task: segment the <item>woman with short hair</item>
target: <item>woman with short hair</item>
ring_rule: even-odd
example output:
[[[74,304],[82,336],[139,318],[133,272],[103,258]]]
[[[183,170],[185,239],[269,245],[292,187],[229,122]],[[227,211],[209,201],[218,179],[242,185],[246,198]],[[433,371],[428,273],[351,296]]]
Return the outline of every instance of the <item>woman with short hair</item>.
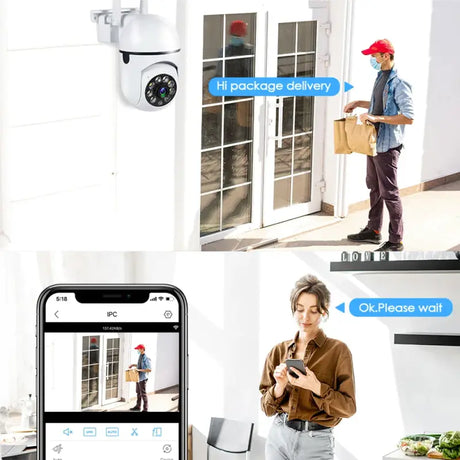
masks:
[[[267,356],[259,389],[262,394],[261,403],[262,409],[267,416],[276,415],[266,442],[266,460],[333,460],[334,440],[332,429],[344,418],[352,416],[356,411],[352,355],[347,346],[338,340],[327,337],[320,327],[321,321],[329,316],[330,293],[325,284],[313,275],[307,275],[297,281],[291,293],[291,308],[298,330],[293,340],[287,340],[275,346]],[[300,359],[303,363],[305,375],[297,369],[286,365],[286,359]]]

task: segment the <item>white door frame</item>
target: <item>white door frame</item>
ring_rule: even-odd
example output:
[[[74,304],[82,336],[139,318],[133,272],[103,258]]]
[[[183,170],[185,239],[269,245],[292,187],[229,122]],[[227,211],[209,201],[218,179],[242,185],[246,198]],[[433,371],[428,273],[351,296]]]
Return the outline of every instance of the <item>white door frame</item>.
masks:
[[[276,121],[276,98],[266,98],[267,111],[266,128],[267,136],[265,153],[263,219],[263,225],[269,225],[320,211],[321,207],[321,185],[323,169],[325,123],[326,115],[326,102],[324,97],[316,97],[314,103],[311,187],[311,200],[307,203],[296,204],[280,209],[274,210],[273,206],[274,196],[274,174],[276,137],[275,139]],[[325,29],[322,25],[328,22],[328,9],[322,4],[320,8],[286,8],[278,7],[269,11],[268,16],[267,51],[267,77],[277,77],[278,39],[278,24],[285,22],[317,21],[316,59],[315,76],[327,76],[328,41]]]
[[[100,360],[100,371],[99,375],[100,381],[100,387],[99,404],[103,406],[120,400],[121,387],[120,386],[120,376],[122,370],[120,366],[121,360],[121,354],[123,346],[123,338],[121,334],[115,333],[107,333],[101,334],[101,344],[100,349],[101,353]],[[106,395],[107,367],[108,366],[107,359],[107,343],[108,339],[112,339],[114,338],[119,338],[119,368],[117,378],[118,376],[118,397],[114,398],[106,399],[105,395]]]

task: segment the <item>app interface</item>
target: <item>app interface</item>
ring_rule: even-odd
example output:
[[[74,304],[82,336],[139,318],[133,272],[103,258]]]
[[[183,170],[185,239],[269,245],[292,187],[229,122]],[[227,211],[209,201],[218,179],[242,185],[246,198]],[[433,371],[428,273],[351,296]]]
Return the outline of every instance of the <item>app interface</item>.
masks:
[[[181,361],[180,331],[181,325],[178,299],[170,293],[148,292],[140,303],[96,303],[80,302],[77,293],[53,293],[46,301],[40,357],[40,383],[43,418],[40,438],[41,450],[46,460],[80,460],[84,458],[126,458],[132,457],[168,460],[180,460]]]

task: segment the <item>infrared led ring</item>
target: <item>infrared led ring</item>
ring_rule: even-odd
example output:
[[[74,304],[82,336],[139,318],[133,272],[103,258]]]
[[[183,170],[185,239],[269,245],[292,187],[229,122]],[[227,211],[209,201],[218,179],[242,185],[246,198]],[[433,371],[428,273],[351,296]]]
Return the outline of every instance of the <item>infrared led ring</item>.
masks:
[[[171,102],[175,95],[177,90],[177,84],[175,80],[172,76],[165,74],[161,74],[152,78],[148,83],[146,87],[145,94],[146,99],[148,103],[154,106],[159,107],[166,105]]]

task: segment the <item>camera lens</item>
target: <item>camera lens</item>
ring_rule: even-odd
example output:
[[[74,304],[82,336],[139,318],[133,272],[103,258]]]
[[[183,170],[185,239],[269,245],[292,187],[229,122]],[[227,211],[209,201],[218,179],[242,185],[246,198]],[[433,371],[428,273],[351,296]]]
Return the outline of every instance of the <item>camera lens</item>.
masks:
[[[158,91],[158,96],[161,98],[165,98],[169,93],[169,89],[167,87],[161,86]]]
[[[169,103],[174,97],[176,93],[177,89],[177,84],[175,80],[172,76],[166,74],[162,74],[154,77],[150,80],[146,87],[145,91],[145,95],[146,99],[150,104],[154,106],[159,107],[163,106]]]

